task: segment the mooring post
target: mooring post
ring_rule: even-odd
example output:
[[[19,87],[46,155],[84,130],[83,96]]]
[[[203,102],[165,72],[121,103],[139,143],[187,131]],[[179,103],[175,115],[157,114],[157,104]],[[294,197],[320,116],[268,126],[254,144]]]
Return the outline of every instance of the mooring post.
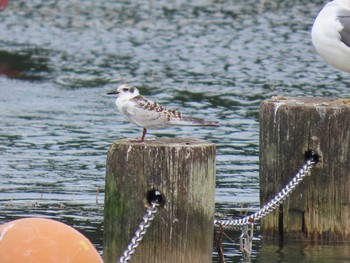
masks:
[[[147,193],[155,189],[159,191],[163,198],[163,203],[140,245],[132,257],[132,262],[157,262],[168,263],[191,262],[212,262],[213,221],[215,206],[215,171],[216,149],[214,144],[199,140],[184,138],[163,138],[154,140],[148,140],[143,143],[132,142],[128,140],[115,141],[108,152],[106,174],[104,225],[104,248],[103,255],[105,263],[115,263],[126,249],[146,210],[145,206]]]
[[[260,201],[262,206],[285,185],[304,160],[304,154],[309,150],[315,150],[320,158],[310,177],[305,179],[294,193],[281,205],[280,209],[262,220],[262,234],[265,239],[274,238],[293,239],[311,241],[350,241],[350,141],[350,100],[323,98],[289,98],[277,97],[262,102],[260,109]]]

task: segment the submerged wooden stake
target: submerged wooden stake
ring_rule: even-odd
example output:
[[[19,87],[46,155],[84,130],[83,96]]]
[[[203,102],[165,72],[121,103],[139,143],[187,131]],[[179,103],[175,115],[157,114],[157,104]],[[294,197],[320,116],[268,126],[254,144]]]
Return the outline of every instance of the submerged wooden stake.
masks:
[[[132,257],[132,262],[160,262],[164,263],[193,262],[212,262],[212,247],[215,188],[215,168],[216,150],[215,145],[207,142],[191,139],[177,138],[149,140],[144,143],[134,143],[128,140],[115,141],[109,150],[107,160],[104,229],[104,263],[115,263],[129,243],[145,213],[145,198],[149,190],[156,189],[160,191],[165,201],[163,206],[156,215],[156,217],[141,243]]]
[[[262,233],[264,238],[275,238],[294,239],[312,241],[350,241],[350,109],[350,100],[319,98],[274,98],[262,102],[260,109],[260,200],[262,205],[269,201],[292,177],[304,160],[304,155],[307,150],[315,150],[320,156],[320,161],[313,170],[311,176],[302,182],[291,196],[281,205],[279,210],[262,220]]]

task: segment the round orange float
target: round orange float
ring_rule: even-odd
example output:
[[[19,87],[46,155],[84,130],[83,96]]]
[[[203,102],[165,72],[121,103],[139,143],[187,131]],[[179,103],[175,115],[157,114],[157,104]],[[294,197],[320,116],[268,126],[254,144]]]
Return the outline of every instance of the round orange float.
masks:
[[[39,218],[26,218],[9,222],[0,226],[0,262],[3,263],[87,263],[103,263],[102,259],[97,251],[88,239],[71,227],[54,220]]]

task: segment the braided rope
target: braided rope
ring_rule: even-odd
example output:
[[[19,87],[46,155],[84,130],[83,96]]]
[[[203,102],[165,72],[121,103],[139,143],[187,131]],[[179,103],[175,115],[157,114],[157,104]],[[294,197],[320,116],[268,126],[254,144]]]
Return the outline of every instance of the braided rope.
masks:
[[[266,216],[275,210],[291,193],[296,187],[309,173],[313,167],[318,161],[312,158],[305,162],[298,172],[286,186],[269,202],[260,209],[260,210],[253,214],[239,219],[227,220],[214,219],[214,225],[226,227],[242,226],[247,225]]]
[[[143,221],[139,224],[139,228],[136,231],[134,236],[131,240],[126,250],[124,251],[123,256],[121,256],[118,262],[119,263],[127,263],[130,259],[135,250],[139,245],[155,217],[155,215],[158,211],[158,206],[160,205],[156,202],[151,203],[151,207],[147,208],[147,212],[146,213],[143,217]]]

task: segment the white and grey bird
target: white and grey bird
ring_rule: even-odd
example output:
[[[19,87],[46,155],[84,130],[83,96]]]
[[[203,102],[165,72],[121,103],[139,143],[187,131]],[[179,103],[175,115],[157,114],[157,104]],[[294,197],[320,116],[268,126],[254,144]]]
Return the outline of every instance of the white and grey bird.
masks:
[[[219,126],[217,121],[208,121],[198,118],[181,116],[183,115],[179,112],[174,110],[164,108],[164,107],[148,98],[141,96],[137,88],[128,84],[123,84],[113,91],[106,93],[109,95],[114,94],[118,94],[115,104],[122,115],[129,121],[139,126],[143,127],[143,133],[140,142],[143,142],[148,129],[155,129],[166,128],[172,126]]]
[[[350,0],[334,0],[334,1],[327,3],[317,16],[312,29],[312,41],[316,50],[327,63],[338,69],[346,72],[350,72]]]

